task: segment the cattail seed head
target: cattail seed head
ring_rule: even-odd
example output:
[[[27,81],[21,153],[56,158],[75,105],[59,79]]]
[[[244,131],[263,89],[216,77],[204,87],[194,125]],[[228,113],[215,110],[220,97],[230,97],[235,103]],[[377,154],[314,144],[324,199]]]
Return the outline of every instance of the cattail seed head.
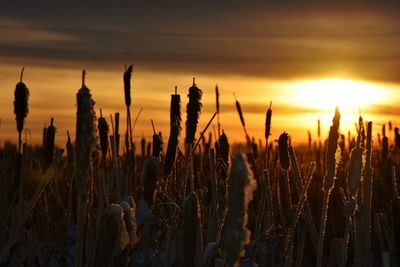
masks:
[[[235,103],[237,111],[239,115],[242,126],[245,127],[245,121],[243,115],[243,114],[239,101],[236,99]]]
[[[130,65],[126,71],[125,70],[123,78],[124,82],[124,89],[125,103],[126,107],[130,107],[131,103],[131,77],[133,69],[133,65]]]
[[[222,131],[222,133],[218,140],[219,147],[218,152],[218,157],[224,160],[224,161],[228,166],[229,161],[230,145],[227,137],[224,131]]]
[[[100,109],[100,114],[101,114],[100,118],[98,120],[98,127],[100,139],[100,143],[102,155],[105,158],[107,156],[109,137],[108,139],[109,131],[109,127],[106,120],[102,115],[102,111]]]
[[[180,125],[181,119],[181,102],[180,95],[175,93],[171,95],[170,112],[170,127],[174,126],[172,125],[176,123],[178,124],[179,131],[181,127]]]
[[[217,84],[215,88],[216,98],[216,112],[219,113],[220,113],[220,109],[219,96],[219,89]]]
[[[189,101],[187,105],[187,109],[186,132],[186,142],[187,144],[191,144],[193,143],[195,139],[195,135],[197,128],[199,118],[201,111],[202,106],[201,102],[202,94],[202,90],[197,87],[195,83],[195,80],[193,78],[193,83],[192,87],[189,88],[189,92],[188,97],[189,97]]]
[[[159,177],[160,169],[160,162],[158,158],[154,157],[150,157],[145,160],[145,161],[143,165],[142,177],[143,181],[144,191],[144,199],[147,203],[150,208],[151,208],[154,202],[154,198],[157,185]]]
[[[340,158],[340,153],[337,153],[338,149],[339,130],[340,118],[340,114],[338,108],[336,108],[332,126],[330,128],[328,142],[328,146],[327,150],[325,166],[326,172],[323,181],[323,190],[328,192],[332,189],[334,184],[334,180],[336,176],[337,165],[339,164]]]
[[[236,266],[239,258],[243,251],[244,246],[249,242],[249,232],[246,227],[247,221],[247,209],[248,203],[253,199],[253,191],[255,191],[257,186],[252,172],[245,155],[239,152],[233,157],[229,174],[228,185],[228,201],[227,199],[228,209],[225,223],[223,227],[221,241],[220,245],[226,256],[226,262],[227,266]]]
[[[362,171],[362,157],[363,151],[361,147],[356,147],[351,150],[350,157],[348,175],[348,181],[347,188],[350,195],[354,198],[356,197],[361,179]]]
[[[87,183],[90,178],[90,169],[91,155],[97,144],[96,129],[95,124],[96,118],[94,108],[95,103],[92,98],[89,88],[86,87],[85,82],[85,71],[83,71],[82,83],[82,87],[77,94],[77,112],[76,135],[76,146],[75,150],[76,154],[77,182],[78,188],[82,188],[82,192],[86,192]]]
[[[163,142],[162,138],[160,134],[154,133],[153,136],[153,154],[152,152],[153,157],[159,158],[161,152],[163,148]]]
[[[124,209],[120,205],[116,204],[111,204],[107,206],[104,212],[103,229],[105,229],[103,239],[100,245],[107,245],[103,252],[108,254],[111,252],[114,257],[118,257],[127,246],[129,243],[129,235],[126,228],[124,217]]]
[[[272,100],[270,103],[269,109],[268,109],[266,114],[265,131],[265,139],[269,139],[268,138],[271,134],[271,127],[272,111]]]
[[[285,132],[281,134],[279,138],[278,145],[279,156],[281,168],[285,170],[286,171],[289,169],[290,165],[290,163],[288,151],[288,134]]]
[[[135,215],[135,204],[133,198],[127,195],[128,199],[127,200],[131,202],[131,206],[128,202],[124,201],[122,201],[118,204],[122,207],[124,214],[124,219],[126,227],[126,229],[129,235],[129,240],[130,240],[129,244],[132,246],[138,244],[139,240],[136,233],[137,231],[137,227]],[[132,205],[133,202],[133,207]]]
[[[55,134],[56,130],[53,124],[53,118],[51,118],[51,122],[46,131],[45,153],[45,166],[46,168],[50,166],[53,161],[54,156],[54,152]]]
[[[14,94],[14,113],[16,116],[17,127],[17,131],[21,133],[22,132],[24,127],[24,123],[29,111],[28,105],[29,95],[30,95],[29,90],[26,86],[22,81],[23,74],[24,70],[24,67],[21,72],[21,78],[19,83],[17,83],[16,88]]]

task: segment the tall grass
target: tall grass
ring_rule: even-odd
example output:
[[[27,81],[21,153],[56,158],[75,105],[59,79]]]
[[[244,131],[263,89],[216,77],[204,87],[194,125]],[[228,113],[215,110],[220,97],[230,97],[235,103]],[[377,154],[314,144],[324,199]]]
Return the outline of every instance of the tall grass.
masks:
[[[163,135],[153,127],[153,139],[132,140],[135,123],[131,124],[130,113],[132,106],[131,81],[133,66],[129,66],[123,74],[124,88],[124,99],[121,106],[127,109],[126,129],[120,128],[118,111],[108,119],[101,112],[97,121],[93,97],[85,82],[85,72],[82,73],[82,85],[77,94],[76,138],[57,133],[53,117],[43,133],[43,145],[22,144],[21,135],[28,112],[29,91],[21,79],[15,90],[15,111],[18,135],[18,144],[5,143],[0,152],[0,266],[257,266],[399,266],[398,249],[400,245],[400,202],[398,192],[398,169],[400,165],[400,138],[394,122],[382,128],[382,136],[372,136],[372,122],[365,123],[361,116],[356,125],[356,134],[350,133],[346,136],[340,132],[340,112],[336,109],[327,141],[322,139],[320,121],[316,126],[317,138],[313,138],[310,128],[308,145],[294,148],[290,133],[277,134],[273,128],[272,106],[266,107],[264,145],[251,135],[245,121],[245,111],[237,99],[230,104],[238,111],[237,124],[244,129],[243,145],[231,143],[229,131],[223,130],[222,107],[219,102],[220,89],[216,86],[216,111],[203,129],[198,129],[202,106],[202,92],[194,82],[189,89],[186,113],[186,140],[179,140],[181,125],[181,99],[176,89],[170,100],[170,130],[167,149],[163,150]],[[119,152],[119,134],[126,130],[125,145]],[[65,139],[66,152],[55,144],[56,140]],[[217,128],[213,134],[209,129],[215,119]],[[141,145],[141,152],[136,154],[134,141]]]

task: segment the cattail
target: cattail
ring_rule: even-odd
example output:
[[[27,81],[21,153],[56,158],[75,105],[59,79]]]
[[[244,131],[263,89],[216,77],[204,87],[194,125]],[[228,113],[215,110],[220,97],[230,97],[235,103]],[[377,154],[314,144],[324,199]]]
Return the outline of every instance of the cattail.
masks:
[[[218,140],[219,147],[218,152],[218,157],[222,159],[228,166],[229,160],[230,147],[228,139],[224,131],[222,131],[222,133]]]
[[[21,73],[20,77],[20,81],[21,82],[17,83],[16,88],[14,94],[15,99],[14,102],[14,114],[16,115],[17,129],[17,130],[19,134],[19,152],[20,152],[22,140],[21,142],[21,134],[23,130],[24,127],[24,123],[29,111],[28,105],[29,95],[29,90],[23,82],[22,83],[23,78],[24,68],[23,67]]]
[[[196,194],[193,192],[185,198],[183,204],[183,219],[184,257],[184,266],[199,266],[195,263],[200,263],[201,258],[196,257],[197,251],[201,245],[201,225],[199,203]]]
[[[171,172],[173,168],[175,161],[176,156],[176,152],[179,142],[179,133],[180,129],[177,116],[176,118],[175,116],[175,123],[171,126],[170,133],[167,150],[165,158],[164,167],[164,172],[165,176],[168,176]]]
[[[170,127],[172,128],[174,124],[176,124],[177,122],[178,126],[179,130],[180,130],[181,114],[181,101],[180,96],[181,95],[177,94],[177,86],[175,86],[175,94],[172,94],[171,96],[170,109]]]
[[[279,138],[278,145],[279,156],[281,168],[285,170],[285,171],[289,170],[290,164],[289,156],[288,151],[288,134],[285,132],[281,134]]]
[[[54,154],[55,133],[56,130],[54,126],[53,125],[53,118],[51,118],[51,121],[49,126],[46,131],[45,153],[45,158],[44,163],[45,161],[45,167],[48,168],[51,164],[53,162]]]
[[[348,174],[348,181],[347,188],[350,195],[354,198],[356,197],[361,179],[362,169],[362,156],[363,152],[362,148],[359,146],[357,147],[352,149],[350,155],[349,167]]]
[[[145,160],[145,161],[143,165],[142,177],[143,181],[144,191],[144,199],[147,203],[150,208],[153,206],[155,193],[159,177],[160,167],[160,162],[158,158],[154,157],[150,157]]]
[[[328,146],[326,154],[325,167],[326,172],[323,181],[323,187],[322,189],[324,194],[323,198],[320,227],[318,245],[316,266],[320,267],[322,262],[323,254],[323,250],[325,231],[330,194],[333,188],[334,182],[336,176],[337,166],[340,160],[340,153],[337,153],[338,147],[340,117],[338,106],[335,111],[335,115],[333,119],[333,123],[330,128],[328,142]]]
[[[393,131],[392,130],[393,125],[392,127],[392,121],[389,120],[388,125],[389,131]]]
[[[191,144],[194,142],[195,136],[196,131],[200,113],[201,113],[202,103],[201,105],[202,90],[197,87],[195,83],[195,78],[193,78],[193,83],[192,87],[189,88],[189,92],[188,97],[189,97],[189,101],[187,105],[187,110],[186,133],[186,144]]]
[[[156,133],[154,133],[153,136],[153,154],[152,152],[153,157],[159,158],[160,154],[162,150],[163,143],[162,139],[160,135]]]
[[[216,100],[216,105],[217,119],[218,135],[222,134],[220,132],[220,121],[219,117],[220,111],[219,93],[219,89],[217,84],[215,88]]]
[[[243,127],[244,129],[245,127],[245,121],[243,115],[243,114],[239,101],[237,100],[235,95],[234,94],[235,98],[235,102],[236,108],[240,118],[241,123]]]
[[[270,103],[269,109],[268,109],[266,114],[265,131],[265,139],[268,140],[268,138],[271,134],[271,127],[272,111],[272,100]]]
[[[141,143],[141,150],[142,158],[144,159],[146,156],[146,139],[143,137],[142,136]]]
[[[87,72],[83,71],[82,78],[82,88],[78,91],[77,98],[77,112],[76,135],[76,144],[77,176],[78,188],[83,188],[83,191],[86,191],[87,187],[87,182],[89,178],[90,174],[90,157],[92,153],[96,146],[97,142],[95,127],[95,116],[94,105],[95,103],[92,98],[89,88],[86,87],[85,82],[85,76]]]
[[[124,209],[120,205],[116,204],[111,204],[105,208],[103,219],[103,229],[104,229],[102,238],[100,243],[99,256],[97,264],[99,266],[105,267],[111,265],[113,257],[117,257],[121,255],[122,251],[128,246],[129,242],[129,235],[126,228],[124,217]]]
[[[83,262],[84,244],[84,238],[86,230],[87,206],[87,200],[89,192],[89,186],[92,180],[91,167],[91,156],[97,144],[95,121],[96,121],[94,107],[95,102],[93,100],[90,91],[85,84],[85,70],[82,73],[82,87],[77,94],[77,112],[76,135],[76,184],[78,189],[77,202],[77,222],[78,226],[77,241],[76,266],[82,266]]]
[[[137,236],[137,227],[135,215],[136,204],[131,196],[126,196],[123,201],[122,201],[118,204],[123,208],[124,214],[124,219],[126,227],[127,233],[128,231],[130,241],[130,245],[132,246],[137,244],[139,240]]]
[[[228,182],[228,197],[227,201],[228,209],[220,243],[222,249],[226,257],[226,266],[234,266],[238,264],[238,260],[243,251],[244,247],[249,241],[249,232],[246,227],[248,218],[247,211],[248,203],[253,199],[253,191],[256,190],[256,183],[245,155],[239,152],[233,157]]]
[[[106,120],[102,115],[102,111],[100,108],[100,117],[98,120],[98,126],[100,141],[101,150],[103,158],[105,159],[107,155],[108,147],[108,140],[109,128]]]
[[[163,143],[161,133],[160,131],[159,134],[156,133],[153,121],[152,119],[151,121],[153,129],[153,151],[152,156],[156,158],[159,158],[159,156],[162,150]]]
[[[219,113],[220,111],[219,95],[219,89],[217,84],[215,88],[216,96],[216,112]]]
[[[116,155],[119,155],[119,149],[120,139],[119,122],[120,115],[119,112],[116,112],[115,115],[115,133],[113,133],[115,137],[115,143],[116,151]]]
[[[336,153],[338,146],[339,132],[340,114],[338,108],[336,108],[332,126],[330,128],[328,142],[328,148],[327,150],[325,167],[326,171],[325,176],[323,180],[323,190],[327,192],[331,190],[333,186],[334,181],[336,174],[336,168],[338,163]]]
[[[126,71],[125,70],[123,78],[124,82],[124,89],[125,103],[126,107],[130,107],[131,103],[131,77],[133,69],[133,65],[130,65]]]

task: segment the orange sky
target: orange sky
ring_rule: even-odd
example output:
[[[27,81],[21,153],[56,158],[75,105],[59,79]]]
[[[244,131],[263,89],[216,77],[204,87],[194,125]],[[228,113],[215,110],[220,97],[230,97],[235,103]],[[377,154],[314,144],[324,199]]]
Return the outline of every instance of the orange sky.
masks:
[[[75,95],[80,86],[82,68],[87,70],[87,86],[92,90],[97,111],[102,107],[104,115],[120,111],[124,121],[124,106],[122,76],[124,64],[135,63],[132,98],[134,116],[142,106],[143,112],[135,129],[135,137],[149,137],[152,133],[150,119],[154,120],[156,127],[168,137],[169,101],[175,84],[182,98],[183,122],[186,116],[187,91],[194,77],[204,93],[200,129],[204,127],[215,109],[215,83],[219,84],[221,96],[221,124],[232,141],[243,141],[244,136],[235,110],[233,92],[241,103],[249,133],[258,139],[263,136],[266,107],[273,100],[273,139],[285,130],[291,134],[294,142],[305,142],[308,128],[315,134],[317,119],[321,119],[323,130],[329,129],[335,105],[339,104],[343,110],[342,131],[352,130],[360,109],[366,120],[374,120],[376,131],[391,118],[395,123],[399,119],[400,81],[398,73],[400,69],[398,44],[400,36],[399,5],[395,3],[341,4],[254,4],[243,6],[236,3],[232,5],[199,3],[195,6],[187,4],[174,5],[114,4],[100,2],[97,6],[82,4],[78,8],[70,5],[49,2],[41,6],[30,3],[23,9],[12,3],[7,4],[0,11],[0,140],[17,139],[12,105],[14,89],[22,66],[26,67],[24,80],[31,92],[30,109],[26,126],[30,130],[29,143],[40,143],[43,127],[53,115],[58,132],[56,143],[64,145],[67,129],[74,133],[75,123]]]

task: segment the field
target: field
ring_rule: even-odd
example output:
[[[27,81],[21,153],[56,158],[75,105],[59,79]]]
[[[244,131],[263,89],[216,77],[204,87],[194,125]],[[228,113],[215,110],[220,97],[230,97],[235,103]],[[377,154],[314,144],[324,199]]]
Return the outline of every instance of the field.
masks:
[[[7,142],[0,150],[0,266],[399,266],[398,249],[400,245],[400,205],[397,170],[400,163],[400,131],[389,122],[378,136],[372,136],[372,122],[359,118],[354,132],[340,132],[340,107],[332,111],[332,122],[327,140],[321,138],[319,124],[317,137],[309,136],[308,145],[293,148],[290,133],[282,132],[277,141],[270,138],[274,123],[273,103],[265,108],[265,121],[258,122],[265,127],[265,140],[255,140],[248,132],[239,99],[234,103],[238,112],[237,123],[243,127],[243,143],[229,144],[229,133],[225,133],[219,119],[220,109],[218,87],[215,92],[216,97],[215,112],[205,128],[199,130],[198,123],[202,108],[202,92],[194,81],[188,92],[188,105],[182,108],[180,94],[171,94],[170,104],[170,132],[157,132],[153,126],[153,140],[133,140],[136,118],[131,118],[131,80],[134,66],[127,66],[123,75],[126,115],[126,123],[119,120],[119,112],[110,116],[95,112],[95,96],[85,84],[85,70],[82,74],[82,87],[76,94],[76,136],[68,136],[65,147],[55,147],[56,123],[49,117],[50,124],[43,129],[43,144],[35,146],[23,142],[24,122],[29,119],[29,81],[23,81],[23,71],[15,89],[14,111],[16,118],[16,144]]]

